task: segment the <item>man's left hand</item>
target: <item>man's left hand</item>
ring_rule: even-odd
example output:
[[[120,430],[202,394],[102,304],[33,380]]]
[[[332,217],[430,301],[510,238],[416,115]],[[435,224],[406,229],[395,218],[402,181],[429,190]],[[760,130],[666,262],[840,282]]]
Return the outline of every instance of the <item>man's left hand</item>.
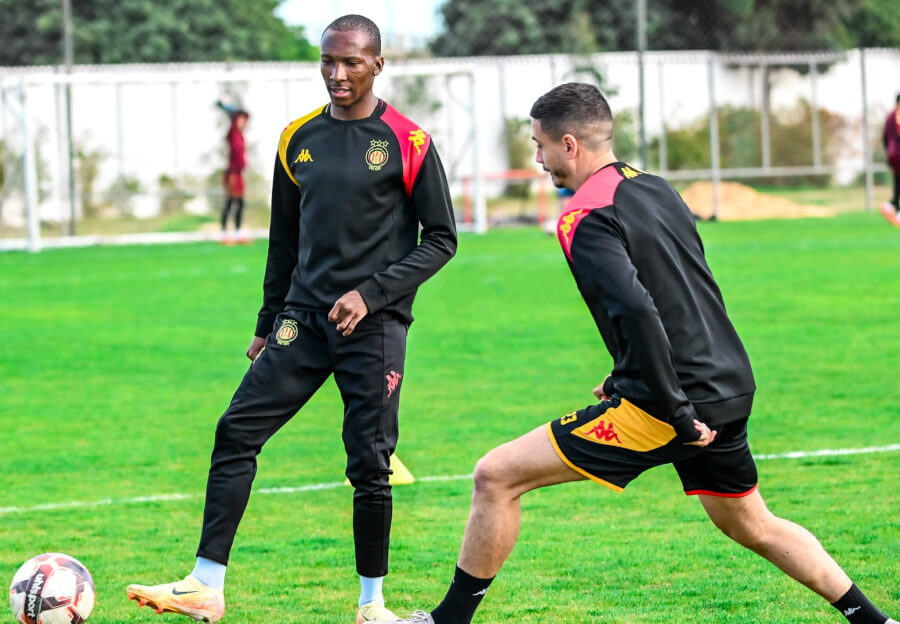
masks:
[[[336,324],[336,328],[344,336],[348,336],[352,334],[357,325],[368,313],[368,308],[360,293],[356,289],[345,294],[338,299],[328,314],[328,320]]]

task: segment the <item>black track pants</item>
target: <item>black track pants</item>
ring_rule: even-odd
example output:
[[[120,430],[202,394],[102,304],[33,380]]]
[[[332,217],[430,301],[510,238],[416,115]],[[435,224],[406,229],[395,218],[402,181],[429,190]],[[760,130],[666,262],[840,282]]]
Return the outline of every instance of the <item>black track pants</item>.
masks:
[[[344,402],[343,441],[347,459],[346,475],[354,487],[353,524],[357,570],[363,576],[376,577],[387,574],[389,537],[392,512],[389,459],[397,443],[399,394],[404,372],[407,326],[390,315],[377,313],[365,317],[350,336],[343,338],[324,314],[296,311],[280,315],[260,357],[251,365],[217,426],[207,487],[202,534],[197,555],[226,564],[237,529],[244,513],[257,467],[256,457],[266,441],[308,401],[332,372]]]

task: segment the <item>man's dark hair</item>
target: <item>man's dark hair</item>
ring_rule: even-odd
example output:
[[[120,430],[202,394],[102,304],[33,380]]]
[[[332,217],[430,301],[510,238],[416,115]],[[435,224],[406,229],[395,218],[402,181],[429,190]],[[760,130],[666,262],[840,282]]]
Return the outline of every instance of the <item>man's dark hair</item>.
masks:
[[[896,99],[896,103],[899,104],[900,104],[900,92],[898,92]]]
[[[369,42],[369,47],[376,57],[381,57],[381,37],[379,28],[373,21],[364,16],[356,14],[348,14],[336,19],[327,26],[323,32],[323,38],[328,30],[345,32],[350,31],[361,31],[367,34]]]
[[[599,144],[612,138],[612,114],[607,100],[595,86],[584,83],[565,83],[554,88],[537,99],[531,108],[530,117],[540,121],[542,131],[554,140],[558,140],[565,134],[570,134],[594,147],[599,147]]]

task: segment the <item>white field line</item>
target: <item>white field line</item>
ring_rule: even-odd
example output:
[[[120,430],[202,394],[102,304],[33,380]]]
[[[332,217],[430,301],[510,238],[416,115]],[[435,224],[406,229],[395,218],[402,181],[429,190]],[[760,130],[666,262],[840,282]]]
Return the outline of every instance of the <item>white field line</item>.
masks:
[[[92,501],[72,501],[40,504],[26,507],[12,506],[0,507],[0,514],[29,513],[65,509],[84,508],[152,502],[198,499],[204,497],[202,493],[172,493],[123,498],[108,498]],[[797,451],[785,453],[754,455],[756,461],[783,459],[792,459],[813,458],[895,452],[900,450],[900,444],[893,444],[885,446],[837,449],[824,449],[813,451]],[[289,494],[332,489],[347,486],[343,481],[288,487],[261,488],[254,490],[254,494]],[[415,480],[421,482],[432,482],[455,481],[471,479],[473,474],[462,475],[441,475],[420,477]]]

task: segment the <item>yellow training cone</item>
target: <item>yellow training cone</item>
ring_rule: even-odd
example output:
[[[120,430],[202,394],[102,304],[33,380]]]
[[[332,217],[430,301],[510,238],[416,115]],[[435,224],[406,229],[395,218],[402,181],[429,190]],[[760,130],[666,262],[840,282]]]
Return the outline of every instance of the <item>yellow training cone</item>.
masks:
[[[390,455],[390,467],[393,472],[389,479],[390,485],[395,485],[410,484],[416,480],[407,468],[395,454]]]
[[[415,479],[411,473],[407,468],[395,454],[390,455],[390,468],[393,473],[388,480],[391,485],[400,485],[413,483]],[[345,479],[345,484],[350,485],[349,479]]]

